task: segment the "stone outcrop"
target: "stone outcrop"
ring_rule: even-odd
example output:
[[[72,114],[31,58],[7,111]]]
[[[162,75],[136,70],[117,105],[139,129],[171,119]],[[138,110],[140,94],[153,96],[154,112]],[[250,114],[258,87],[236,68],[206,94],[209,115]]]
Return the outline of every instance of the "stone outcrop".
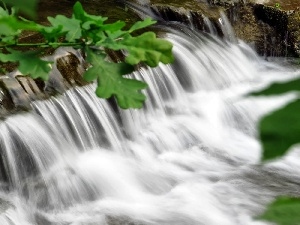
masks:
[[[223,11],[228,17],[238,38],[239,38],[254,46],[258,53],[265,56],[286,56],[299,57],[300,53],[299,49],[300,29],[299,8],[297,9],[296,5],[300,5],[296,0],[288,0],[281,4],[276,3],[272,0],[268,0],[266,5],[251,1],[237,0],[208,0],[209,6],[206,2],[192,1],[187,2],[183,1],[179,2],[170,0],[167,4],[163,4],[160,0],[153,0],[152,9],[166,20],[173,21],[179,21],[193,26],[197,29],[208,31],[203,18],[208,18],[215,27],[219,36],[223,35],[220,22],[220,11]]]

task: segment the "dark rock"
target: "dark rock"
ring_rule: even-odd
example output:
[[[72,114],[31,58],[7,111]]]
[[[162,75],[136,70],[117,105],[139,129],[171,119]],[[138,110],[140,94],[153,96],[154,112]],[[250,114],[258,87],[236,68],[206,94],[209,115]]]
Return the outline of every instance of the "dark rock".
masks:
[[[300,56],[300,21],[299,10],[284,10],[271,6],[261,4],[251,3],[244,4],[246,3],[242,0],[208,0],[212,7],[208,7],[206,3],[197,2],[197,7],[194,2],[192,6],[184,1],[182,3],[182,8],[177,1],[171,1],[167,4],[161,4],[159,0],[154,0],[160,4],[152,6],[153,11],[167,21],[178,21],[188,25],[190,25],[199,30],[209,31],[204,22],[204,18],[208,18],[214,26],[218,35],[222,37],[224,35],[219,20],[221,11],[225,12],[231,23],[237,37],[254,46],[254,47],[259,54],[265,56]]]
[[[245,4],[246,2],[246,0],[208,0],[209,4],[224,6],[233,6],[239,4]]]
[[[279,8],[264,5],[260,4],[255,4],[253,8],[254,8],[254,14],[258,20],[263,22],[271,27],[275,32],[273,32],[271,39],[270,47],[275,46],[279,49],[278,54],[272,56],[300,56],[299,47],[300,22],[299,15],[299,10],[292,11],[288,10],[282,10]],[[270,52],[273,49],[268,48]]]
[[[8,110],[17,109],[30,109],[30,100],[29,96],[20,84],[17,79],[16,79],[10,74],[12,76],[1,76],[0,79],[0,87],[2,90],[2,98],[0,101],[1,106]]]
[[[83,80],[82,76],[85,70],[83,62],[79,60],[78,56],[71,52],[69,52],[69,54],[63,57],[57,59],[56,64],[56,66],[59,71],[68,83],[72,86],[78,85],[82,86],[88,83]]]
[[[288,17],[288,29],[287,27],[289,34],[289,40],[291,47],[299,58],[300,56],[300,9],[298,9],[289,14]]]

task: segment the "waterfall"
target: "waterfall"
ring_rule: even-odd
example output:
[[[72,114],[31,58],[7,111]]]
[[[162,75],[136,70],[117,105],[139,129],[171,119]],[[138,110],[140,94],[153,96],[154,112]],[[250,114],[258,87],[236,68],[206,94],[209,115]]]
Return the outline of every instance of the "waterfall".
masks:
[[[111,102],[95,97],[95,84],[69,90],[65,94],[42,101],[32,102],[33,111],[9,117],[0,122],[1,173],[0,200],[0,225],[115,225],[119,224],[156,225],[262,225],[266,223],[254,219],[275,196],[291,194],[299,195],[300,167],[297,150],[293,151],[286,157],[279,161],[263,165],[259,164],[261,150],[257,135],[257,123],[260,117],[291,100],[296,96],[291,94],[274,98],[260,98],[246,97],[250,91],[261,89],[275,80],[289,79],[300,75],[300,70],[292,67],[264,61],[247,45],[241,41],[225,42],[215,37],[184,28],[177,29],[168,27],[165,38],[174,44],[175,63],[171,65],[160,65],[156,68],[141,68],[129,76],[148,82],[149,87],[145,92],[147,100],[143,108],[139,110],[118,110]]]

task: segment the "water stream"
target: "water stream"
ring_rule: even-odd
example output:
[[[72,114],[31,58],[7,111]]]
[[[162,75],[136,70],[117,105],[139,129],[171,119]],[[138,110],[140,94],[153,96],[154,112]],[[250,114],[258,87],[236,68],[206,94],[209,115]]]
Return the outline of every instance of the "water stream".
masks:
[[[260,117],[295,97],[291,94],[274,98],[262,98],[245,97],[249,91],[259,89],[267,85],[273,80],[289,79],[300,75],[300,70],[263,60],[246,44],[238,40],[234,43],[226,42],[209,35],[195,32],[185,28],[183,32],[178,29],[169,28],[165,38],[173,42],[176,61],[173,65],[161,65],[157,68],[142,68],[130,75],[148,83],[149,87],[145,92],[148,98],[144,108],[140,110],[116,110],[106,101],[97,98],[94,93],[95,85],[75,88],[66,92],[63,96],[53,97],[46,101],[37,101],[32,103],[34,111],[9,117],[0,123],[0,145],[2,158],[0,196],[0,225],[116,225],[120,224],[143,225],[266,225],[267,223],[254,219],[275,196],[286,194],[299,195],[300,171],[299,151],[295,150],[282,160],[263,165],[259,164],[261,150],[257,135],[257,123]]]

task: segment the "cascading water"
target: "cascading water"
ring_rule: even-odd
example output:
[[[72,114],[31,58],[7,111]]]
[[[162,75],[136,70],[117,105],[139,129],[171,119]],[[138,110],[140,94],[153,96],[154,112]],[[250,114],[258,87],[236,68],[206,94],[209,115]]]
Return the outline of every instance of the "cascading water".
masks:
[[[172,65],[161,65],[157,68],[142,68],[130,75],[149,83],[149,87],[146,92],[148,98],[142,110],[120,110],[116,112],[107,101],[95,97],[93,85],[72,89],[62,96],[32,103],[33,112],[9,117],[0,123],[0,140],[2,163],[1,169],[0,218],[0,225],[68,225],[111,225],[115,224],[166,225],[261,225],[268,223],[253,220],[268,202],[278,195],[285,194],[299,195],[300,173],[300,166],[296,150],[280,161],[269,164],[259,165],[260,146],[256,136],[256,124],[259,118],[266,113],[293,98],[293,94],[282,97],[272,98],[245,98],[245,94],[252,90],[261,88],[274,80],[288,79],[300,75],[300,70],[285,67],[262,60],[244,43],[225,43],[216,38],[185,29],[185,33],[170,28],[165,37],[174,43],[174,54],[177,61]]]

